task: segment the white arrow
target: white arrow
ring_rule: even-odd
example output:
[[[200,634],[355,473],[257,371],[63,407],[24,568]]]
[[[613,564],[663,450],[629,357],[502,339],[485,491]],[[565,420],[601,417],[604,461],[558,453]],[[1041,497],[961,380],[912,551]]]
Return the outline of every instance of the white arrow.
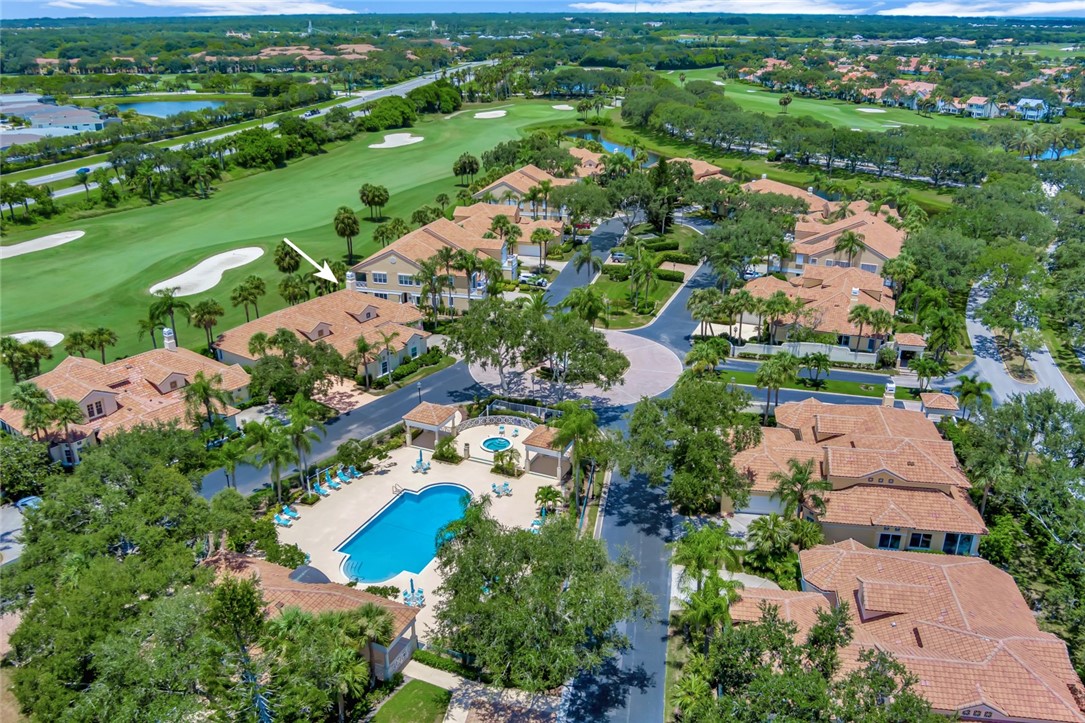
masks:
[[[339,282],[326,260],[322,267],[314,260],[289,239],[284,237],[283,241],[295,251],[304,259],[318,270],[314,273],[316,277],[338,284]]]

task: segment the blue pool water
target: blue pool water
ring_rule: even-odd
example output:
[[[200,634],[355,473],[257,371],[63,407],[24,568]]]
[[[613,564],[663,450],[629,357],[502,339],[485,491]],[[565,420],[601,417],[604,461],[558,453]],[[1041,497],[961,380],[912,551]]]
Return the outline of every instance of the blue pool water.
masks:
[[[622,153],[631,159],[635,159],[635,152],[632,147],[619,144],[613,142],[605,139],[600,132],[592,130],[574,130],[564,134],[569,137],[582,139],[599,142],[607,152],[618,152]],[[645,167],[653,165],[660,157],[656,154],[648,151]]]
[[[166,117],[183,112],[197,111],[206,108],[217,108],[223,105],[223,101],[201,100],[191,100],[187,101],[136,101],[116,104],[120,111],[131,109],[142,115],[158,117]]]
[[[429,486],[417,493],[406,491],[401,494],[335,550],[349,555],[342,568],[348,577],[367,584],[382,582],[404,571],[420,573],[436,554],[436,533],[449,522],[459,519],[463,513],[462,499],[470,494],[465,488],[454,484],[444,483]]]
[[[503,437],[491,437],[484,440],[481,444],[483,449],[492,453],[505,450],[511,447],[512,442],[508,439]]]

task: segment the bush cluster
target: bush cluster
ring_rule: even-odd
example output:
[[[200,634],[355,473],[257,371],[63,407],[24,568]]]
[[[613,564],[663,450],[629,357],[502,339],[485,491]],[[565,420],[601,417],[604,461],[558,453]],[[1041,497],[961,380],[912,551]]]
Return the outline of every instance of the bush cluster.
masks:
[[[413,659],[421,664],[447,672],[455,674],[468,679],[477,681],[482,679],[480,672],[463,664],[444,656],[427,650],[418,649],[413,652]]]
[[[391,374],[391,381],[396,382],[405,378],[425,367],[437,364],[442,360],[443,354],[440,349],[434,348],[429,350],[424,354],[416,358],[397,367]]]

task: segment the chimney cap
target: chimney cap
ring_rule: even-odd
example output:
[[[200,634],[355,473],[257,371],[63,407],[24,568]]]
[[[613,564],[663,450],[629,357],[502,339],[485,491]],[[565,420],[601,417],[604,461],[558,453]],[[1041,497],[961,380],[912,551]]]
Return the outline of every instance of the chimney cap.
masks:
[[[857,287],[853,287],[851,290],[851,295],[854,296],[858,296],[860,291],[861,290]]]
[[[767,173],[762,173],[761,175],[761,179],[763,180],[767,180]]]

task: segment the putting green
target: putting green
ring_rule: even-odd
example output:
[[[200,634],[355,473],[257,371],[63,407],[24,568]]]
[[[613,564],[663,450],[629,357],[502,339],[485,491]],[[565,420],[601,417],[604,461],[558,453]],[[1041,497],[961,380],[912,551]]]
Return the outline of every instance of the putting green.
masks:
[[[221,282],[209,291],[185,298],[191,304],[213,297],[228,310],[216,329],[226,329],[246,321],[243,310],[229,307],[230,291],[251,273],[264,277],[269,291],[259,304],[262,313],[285,306],[276,289],[281,275],[274,267],[271,251],[285,235],[313,257],[345,258],[346,244],[333,232],[332,219],[339,205],[354,207],[362,221],[362,234],[354,243],[356,258],[374,252],[373,230],[376,226],[358,200],[357,189],[366,182],[387,186],[392,198],[384,214],[405,217],[443,192],[454,198],[457,190],[451,170],[453,161],[464,151],[478,155],[498,143],[519,137],[528,125],[570,120],[547,100],[504,105],[506,116],[485,121],[474,120],[473,111],[448,119],[431,115],[409,130],[425,138],[425,142],[396,148],[371,149],[369,145],[382,142],[386,133],[359,134],[353,141],[284,168],[225,183],[207,200],[188,198],[12,234],[5,245],[77,228],[86,232],[78,242],[5,260],[0,271],[0,335],[43,328],[66,333],[103,326],[113,329],[120,338],[117,346],[106,351],[109,359],[150,349],[150,339],[137,339],[137,319],[144,318],[152,299],[148,287],[188,270],[201,260],[232,249],[257,246],[267,251],[258,261],[224,273]],[[179,323],[180,343],[191,348],[202,347],[203,331]],[[59,349],[54,359],[43,364],[43,369],[53,367],[64,355]],[[2,394],[11,386],[5,372]]]
[[[884,131],[894,126],[911,125],[941,128],[974,127],[987,127],[993,123],[1015,123],[1010,119],[980,120],[935,114],[929,117],[921,116],[913,111],[897,108],[888,108],[867,104],[857,104],[841,101],[810,98],[793,95],[793,100],[787,109],[787,114],[809,116],[845,129],[856,129],[866,131]],[[783,94],[767,91],[761,86],[736,80],[725,80],[726,96],[744,110],[773,116],[781,113],[779,101]],[[686,83],[692,80],[719,81],[720,67],[686,71]],[[680,83],[679,75],[675,74],[662,76],[676,84]],[[884,113],[862,112],[868,110],[884,110]]]

